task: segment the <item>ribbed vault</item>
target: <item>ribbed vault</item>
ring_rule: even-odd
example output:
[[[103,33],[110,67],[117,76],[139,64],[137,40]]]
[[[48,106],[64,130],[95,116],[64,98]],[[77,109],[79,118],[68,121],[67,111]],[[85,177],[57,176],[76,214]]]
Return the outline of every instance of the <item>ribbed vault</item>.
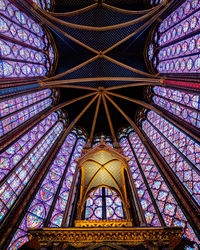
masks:
[[[15,172],[21,169],[25,172],[29,162],[38,166],[23,184],[24,191],[15,198],[16,202],[5,216],[12,216],[3,220],[2,229],[6,228],[3,238],[3,245],[8,245],[7,239],[14,236],[13,241],[17,245],[19,239],[25,240],[32,214],[44,221],[43,227],[65,225],[63,218],[67,218],[66,225],[74,226],[74,220],[76,216],[80,219],[87,207],[86,201],[90,194],[101,188],[104,199],[107,187],[117,193],[127,209],[125,217],[134,219],[137,225],[164,226],[184,226],[185,237],[196,238],[195,233],[199,233],[199,202],[199,168],[199,144],[198,128],[193,129],[193,125],[197,123],[199,96],[193,87],[198,85],[198,80],[193,78],[197,76],[187,74],[188,79],[191,75],[193,83],[180,78],[181,74],[175,74],[176,78],[154,71],[156,57],[160,49],[155,46],[160,42],[159,32],[156,34],[156,23],[169,14],[178,3],[174,0],[163,0],[161,4],[152,3],[156,7],[148,8],[147,1],[131,0],[55,0],[55,6],[48,13],[26,0],[13,1],[38,21],[45,28],[50,29],[59,55],[55,54],[56,61],[54,71],[42,78],[19,79],[15,78],[3,78],[1,83],[5,99],[21,98],[25,94],[42,91],[52,92],[51,102],[42,112],[38,112],[28,120],[3,135],[0,144],[3,153],[12,153],[13,162],[20,156],[13,149],[13,145],[21,140],[32,139],[32,130],[44,121],[50,120],[52,113],[57,117],[56,124],[39,138],[11,169],[4,169],[7,174],[2,181],[2,185],[16,185],[12,179],[14,175],[18,178]],[[7,117],[14,123],[16,114],[26,113],[26,105],[0,119],[6,128]],[[40,195],[46,204],[31,204]],[[8,155],[2,157],[3,164],[10,167]],[[22,232],[22,237],[10,235],[11,231]],[[54,213],[58,201],[63,209]],[[49,205],[49,212],[44,216],[40,215],[47,209],[43,205]],[[51,179],[48,174],[52,172],[54,162],[56,167]],[[31,111],[40,101],[29,105]],[[4,202],[7,210],[7,193],[5,192]],[[34,219],[33,226],[37,225],[40,220]],[[161,98],[158,106],[154,98]],[[60,183],[56,179],[60,169]],[[54,188],[51,183],[55,183],[55,197],[52,191]],[[174,108],[173,112],[168,109],[167,104]],[[185,118],[188,112],[191,120]],[[194,28],[195,19],[190,24]],[[174,94],[166,97],[166,92]],[[52,145],[47,147],[49,139]],[[23,91],[17,93],[18,87]],[[24,229],[25,221],[28,228]],[[193,0],[193,6],[198,2]],[[149,60],[149,50],[152,56]],[[8,92],[13,86],[12,93]],[[186,12],[190,9],[186,5]],[[16,186],[16,193],[20,192]],[[53,55],[48,55],[47,60]],[[12,61],[9,56],[7,61]],[[16,58],[17,64],[20,59]]]
[[[56,4],[55,12],[48,12],[36,7],[31,9],[32,14],[51,29],[58,44],[58,48],[61,54],[60,64],[62,68],[58,65],[57,74],[44,80],[39,82],[42,87],[56,87],[62,89],[61,94],[61,103],[55,109],[62,107],[72,114],[72,126],[76,124],[83,125],[85,124],[81,116],[88,117],[87,126],[88,133],[90,134],[90,142],[92,142],[94,134],[100,132],[99,127],[103,131],[110,131],[113,141],[117,142],[116,135],[118,128],[118,121],[119,113],[121,114],[120,121],[124,121],[122,125],[128,122],[133,126],[133,117],[129,118],[130,114],[125,114],[123,110],[112,97],[114,96],[125,100],[126,105],[132,105],[132,109],[127,109],[133,113],[141,106],[151,108],[149,105],[144,102],[142,91],[144,86],[158,85],[162,85],[162,80],[158,75],[154,75],[147,73],[144,66],[143,51],[144,42],[143,39],[149,27],[173,2],[167,3],[165,2],[150,9],[145,8],[141,9],[136,0],[133,5],[135,9],[123,9],[122,6],[130,6],[130,2],[119,1],[119,6],[112,5],[112,1],[99,1],[95,2],[85,1],[84,4],[79,1],[68,2],[62,1]],[[27,1],[20,1],[24,7],[28,8]],[[102,115],[107,118],[107,121],[101,119]],[[93,98],[87,103],[88,97]],[[118,93],[125,93],[125,95],[119,95]],[[139,40],[143,41],[141,46]],[[82,103],[75,103],[80,100]],[[86,106],[81,110],[81,106]],[[138,97],[142,99],[139,102]],[[69,4],[72,8],[68,8]]]
[[[81,179],[80,202],[80,208],[82,209],[84,208],[84,204],[88,196],[91,191],[103,186],[113,189],[119,194],[125,204],[127,204],[127,198],[125,181],[124,174],[124,170],[125,172],[127,167],[128,162],[126,158],[122,155],[103,142],[102,142],[90,150],[79,159],[78,166],[80,170],[81,174]],[[80,216],[82,213],[80,211]]]

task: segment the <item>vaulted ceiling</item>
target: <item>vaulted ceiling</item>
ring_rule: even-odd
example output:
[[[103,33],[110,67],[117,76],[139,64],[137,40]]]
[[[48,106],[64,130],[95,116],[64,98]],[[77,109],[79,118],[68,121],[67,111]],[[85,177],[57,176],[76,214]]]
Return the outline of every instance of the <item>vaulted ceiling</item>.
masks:
[[[144,49],[147,37],[153,22],[163,11],[165,7],[159,6],[149,10],[145,0],[120,0],[116,1],[110,0],[103,1],[81,0],[55,0],[55,5],[54,12],[45,12],[38,10],[39,17],[51,30],[55,41],[59,56],[58,65],[55,74],[57,76],[47,81],[52,81],[50,85],[61,87],[60,103],[65,102],[72,99],[91,92],[89,89],[73,89],[58,85],[54,85],[53,81],[62,80],[67,84],[93,88],[119,86],[130,84],[138,81],[130,81],[130,79],[138,78],[140,82],[148,82],[148,79],[156,79],[156,77],[148,73],[146,69],[144,57]],[[107,135],[111,135],[111,131],[108,120],[109,116],[115,133],[123,126],[128,125],[127,121],[107,99],[106,103],[101,99],[98,111],[96,126],[95,125],[94,134],[103,133]],[[90,134],[94,116],[98,101],[97,98],[84,115],[80,119],[76,125],[84,127],[86,131]],[[144,90],[145,84],[142,86],[137,86],[130,88],[121,88],[113,92],[132,98],[144,101]],[[122,108],[130,118],[134,120],[135,115],[140,105],[114,97],[111,98]],[[87,98],[63,108],[68,112],[70,121],[73,121],[91,99]]]

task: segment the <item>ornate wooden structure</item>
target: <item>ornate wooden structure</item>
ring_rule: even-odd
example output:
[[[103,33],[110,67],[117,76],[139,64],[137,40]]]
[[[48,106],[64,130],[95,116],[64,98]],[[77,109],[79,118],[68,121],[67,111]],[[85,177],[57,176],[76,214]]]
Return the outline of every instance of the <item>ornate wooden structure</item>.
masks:
[[[35,250],[44,247],[58,249],[68,248],[101,249],[162,249],[189,246],[200,247],[200,111],[199,76],[200,68],[200,24],[199,20],[200,8],[200,0],[155,0],[151,1],[125,0],[116,1],[108,0],[85,1],[81,0],[66,1],[52,0],[0,0],[0,187],[0,232],[0,249],[17,249],[25,244]],[[74,11],[57,13],[52,12],[60,3],[73,9],[72,2],[83,7]],[[142,9],[147,5],[149,9],[136,11],[123,9],[125,2],[136,4],[143,2]],[[107,3],[115,2],[115,7]],[[93,25],[94,18],[97,25]]]
[[[87,249],[92,246],[98,249],[99,246],[106,245],[110,242],[111,249],[116,249],[115,246],[123,246],[124,249],[135,246],[142,245],[148,249],[166,249],[166,247],[169,249],[173,249],[181,242],[182,232],[182,228],[129,228],[117,228],[110,227],[106,228],[68,228],[52,229],[48,228],[38,229],[29,229],[30,239],[37,238],[39,241],[41,246],[45,247],[45,246],[49,245],[49,241],[53,243],[52,245],[56,246],[59,243],[64,243],[64,249],[70,246],[81,249]]]
[[[103,141],[91,149],[85,149],[82,156],[78,160],[78,170],[74,176],[73,183],[77,183],[80,170],[81,179],[79,179],[80,185],[80,191],[75,191],[80,194],[79,196],[79,200],[76,205],[70,200],[68,206],[78,206],[75,215],[69,213],[69,210],[66,210],[62,228],[55,228],[29,229],[29,239],[31,240],[37,238],[41,247],[47,247],[51,243],[55,250],[59,245],[63,249],[72,246],[76,248],[84,248],[94,247],[98,248],[99,244],[102,245],[111,244],[111,249],[115,249],[115,246],[123,246],[125,249],[133,246],[142,245],[148,249],[162,249],[166,248],[173,249],[181,242],[183,233],[182,228],[153,227],[144,227],[144,215],[142,209],[135,204],[130,204],[127,198],[127,185],[132,186],[132,191],[134,195],[135,202],[137,202],[138,198],[135,188],[131,183],[125,183],[125,173],[131,181],[131,176],[129,171],[128,164],[129,159],[125,157],[117,150],[112,148]],[[87,219],[87,214],[84,210],[84,205],[92,189],[93,191],[100,187],[105,187],[116,190],[119,194],[123,204],[124,218],[120,219],[105,219],[101,220],[93,219]],[[138,221],[134,221],[129,210],[135,208],[135,216]],[[72,192],[68,196],[74,197],[75,188],[72,188]],[[71,216],[77,220],[70,222]],[[70,223],[74,225],[74,227],[69,227]]]

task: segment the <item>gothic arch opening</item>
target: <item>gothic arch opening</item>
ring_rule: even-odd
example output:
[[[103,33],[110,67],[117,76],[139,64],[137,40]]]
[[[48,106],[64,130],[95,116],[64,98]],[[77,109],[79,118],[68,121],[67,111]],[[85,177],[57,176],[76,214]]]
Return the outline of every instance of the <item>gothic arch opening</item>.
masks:
[[[200,0],[163,1],[132,0],[106,1],[77,0],[0,0],[0,229],[2,233],[0,237],[0,249],[16,249],[27,246],[34,248],[35,240],[30,238],[37,235],[39,247],[48,245],[49,235],[53,235],[52,248],[87,248],[104,247],[118,249],[132,247],[137,249],[138,245],[150,248],[189,248],[198,249],[200,237],[200,137],[200,86],[199,81],[200,59],[199,54],[200,46],[199,29]]]

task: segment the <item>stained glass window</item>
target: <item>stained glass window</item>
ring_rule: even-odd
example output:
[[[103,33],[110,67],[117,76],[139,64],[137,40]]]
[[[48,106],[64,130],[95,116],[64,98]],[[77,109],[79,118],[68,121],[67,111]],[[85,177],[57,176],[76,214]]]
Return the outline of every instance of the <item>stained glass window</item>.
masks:
[[[153,45],[152,42],[149,46],[148,51],[148,55],[149,61],[151,61],[153,57],[154,51]]]
[[[34,4],[35,4],[41,8],[47,10],[49,10],[51,8],[51,4],[52,0],[32,0]]]
[[[159,106],[166,110],[174,115],[175,115],[187,122],[198,128],[200,128],[200,97],[199,95],[188,92],[180,91],[176,89],[171,89],[157,86],[153,88],[153,90],[156,95],[152,98],[154,103]]]
[[[3,101],[0,102],[0,137],[4,135],[17,127],[47,108],[52,104],[53,100],[52,91],[48,89],[29,94],[16,97]]]
[[[187,0],[182,4],[166,18],[162,21],[158,28],[158,32],[156,32],[154,41],[153,42],[158,52],[154,58],[154,67],[161,73],[197,73],[200,68],[200,59],[199,55],[200,43],[200,36],[198,35],[200,27],[200,25],[198,21],[198,17],[200,13],[200,5],[199,1],[195,0]]]
[[[200,177],[197,172],[195,168],[199,168],[199,150],[200,146],[196,143],[189,137],[177,128],[154,112],[150,111],[148,114],[148,120],[144,121],[142,125],[143,129],[156,147],[160,153],[164,158],[175,174],[181,181],[198,204],[200,204],[200,190],[199,186],[200,182]],[[181,154],[182,153],[186,156],[188,160],[185,159]]]
[[[4,101],[4,100],[0,102],[0,117],[3,117],[7,115],[17,111],[28,106],[44,99],[48,97],[50,97],[51,93],[52,93],[50,89],[46,89],[46,90],[39,91],[32,93],[24,95],[21,95],[17,97],[10,99]]]
[[[65,209],[67,204],[70,191],[72,184],[73,179],[77,164],[76,160],[81,156],[82,150],[86,143],[86,142],[83,138],[79,138],[76,143],[76,147],[74,151],[65,175],[65,177],[60,190],[58,196],[54,209],[51,216],[50,222],[48,226],[51,227],[60,227],[61,225]]]
[[[52,129],[45,135],[43,136],[41,140],[27,155],[20,163],[16,165],[12,172],[0,187],[0,221],[2,221],[17,199],[26,186],[26,185],[39,167],[42,162],[54,143],[61,133],[64,127],[63,123],[60,121],[54,125]]]
[[[7,78],[20,77],[24,78],[31,77],[39,77],[49,75],[53,68],[54,58],[54,50],[50,44],[49,39],[50,39],[46,31],[36,22],[17,7],[7,0],[0,0],[0,57],[1,55],[0,64],[0,78]]]
[[[88,220],[97,220],[108,219],[106,220],[113,219],[123,219],[124,217],[124,213],[123,209],[122,202],[119,195],[113,190],[105,187],[100,187],[93,191],[89,194],[86,202],[85,215],[85,219]]]
[[[49,169],[47,174],[38,190],[36,195],[19,227],[14,236],[10,244],[11,249],[15,249],[16,246],[20,246],[28,241],[27,232],[27,228],[34,227],[44,227],[44,224],[47,217],[50,209],[55,198],[55,195],[58,189],[60,184],[69,159],[76,141],[76,135],[70,133],[66,138],[62,146]]]
[[[200,96],[197,94],[190,92],[186,92],[181,90],[175,89],[166,88],[158,86],[155,86],[153,89],[155,94],[156,94],[167,99],[171,100],[189,107],[199,110],[200,108]]]
[[[94,147],[100,143],[102,141],[111,147],[113,147],[113,142],[111,137],[104,135],[99,135],[101,136],[96,136],[94,139],[93,143],[93,147]]]
[[[58,114],[54,112],[54,113],[51,114],[28,132],[18,140],[2,153],[0,155],[0,181],[16,166],[19,162],[36,144],[49,129],[55,124],[58,119]]]
[[[152,5],[152,7],[162,3],[164,1],[162,0],[150,0],[149,3],[151,7]]]
[[[184,233],[186,237],[192,240],[199,242],[194,232],[182,211],[168,187],[158,169],[138,135],[133,131],[129,133],[128,138],[122,138],[121,143],[124,153],[131,159],[130,163],[129,163],[133,178],[140,200],[143,209],[144,209],[148,225],[155,214],[155,210],[153,207],[152,202],[149,195],[144,183],[144,179],[146,179],[146,183],[149,187],[159,210],[164,221],[167,226],[180,226],[184,228]],[[156,222],[153,226],[159,226],[160,224],[156,216]],[[139,163],[136,163],[135,158],[136,156]],[[150,207],[149,212],[146,208]],[[134,151],[135,157],[133,156],[133,149]],[[130,145],[133,146],[131,150]],[[138,164],[141,166],[139,168]]]
[[[145,216],[147,224],[151,226],[161,226],[159,219],[148,191],[141,172],[134,156],[128,140],[127,138],[122,138],[120,141],[123,151],[124,155],[130,159],[129,164],[134,183],[142,208],[144,211]]]

